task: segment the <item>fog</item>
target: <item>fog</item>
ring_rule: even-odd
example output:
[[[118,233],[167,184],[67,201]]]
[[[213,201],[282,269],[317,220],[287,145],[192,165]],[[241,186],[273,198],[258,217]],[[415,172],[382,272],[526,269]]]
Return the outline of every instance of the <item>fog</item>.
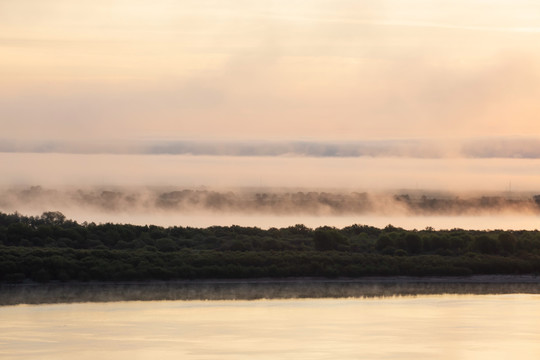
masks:
[[[335,189],[364,192],[375,190],[411,189],[424,190],[500,192],[507,191],[536,191],[540,182],[540,159],[454,158],[435,159],[431,158],[363,157],[319,157],[273,156],[262,157],[248,156],[139,155],[108,154],[0,153],[0,165],[2,169],[1,186],[21,185],[26,186],[40,185],[45,187],[68,186],[165,186],[194,188],[279,187],[303,189]]]
[[[3,136],[16,141],[70,139],[98,142],[102,139],[175,136],[258,139],[298,139],[303,137],[347,140],[412,137],[434,138],[478,136],[539,135],[538,118],[540,90],[539,4],[529,0],[487,2],[482,0],[438,1],[291,1],[168,1],[158,4],[152,1],[95,1],[86,3],[57,0],[25,1],[0,1],[0,114]]]
[[[351,192],[308,189],[253,188],[219,189],[199,189],[160,187],[60,187],[56,188],[33,186],[0,189],[0,212],[16,212],[37,216],[46,211],[61,211],[69,218],[79,222],[112,223],[128,223],[146,225],[207,227],[215,225],[230,226],[285,227],[300,223],[312,228],[326,225],[340,228],[354,224],[364,224],[383,228],[390,224],[408,229],[432,227],[436,229],[464,228],[469,229],[536,229],[540,212],[540,197],[531,193],[477,193],[469,192],[457,193],[410,190],[406,191]]]
[[[364,298],[453,294],[473,294],[477,295],[496,294],[539,294],[538,278],[534,276],[497,276],[482,275],[478,276],[446,278],[429,277],[425,278],[405,277],[368,277],[361,279],[317,279],[255,280],[210,280],[163,282],[151,282],[103,284],[37,284],[22,286],[13,286],[5,285],[0,287],[0,305],[63,303],[171,300],[193,301],[198,300],[237,300],[335,298]]]
[[[226,214],[252,214],[275,216],[305,215],[309,216],[386,215],[419,216],[465,216],[507,214],[527,215],[536,214],[540,215],[540,195],[532,195],[528,193],[475,194],[467,193],[462,194],[439,192],[410,191],[406,193],[378,192],[369,193],[365,192],[321,191],[310,189],[299,190],[264,188],[255,189],[243,188],[232,190],[222,190],[149,187],[139,187],[123,188],[119,187],[71,188],[44,188],[39,186],[4,189],[1,193],[0,207],[8,211],[63,209],[67,210],[76,209],[92,212],[150,214],[155,213],[198,214],[221,215]]]
[[[102,154],[0,153],[0,162],[3,172],[0,182],[0,211],[36,215],[46,211],[61,211],[69,218],[82,222],[112,222],[185,226],[238,225],[268,227],[290,226],[299,223],[312,227],[331,225],[340,227],[358,223],[383,227],[390,224],[407,228],[423,228],[427,226],[438,228],[512,228],[535,229],[538,222],[537,186],[540,182],[540,159],[499,159],[364,157],[238,156]]]
[[[538,120],[540,87],[539,4],[526,0],[515,3],[475,1],[299,1],[167,1],[157,5],[150,0],[73,2],[63,0],[21,1],[0,1],[0,170],[0,210],[35,214],[56,209],[79,221],[112,221],[169,224],[224,224],[237,223],[270,226],[300,222],[338,224],[351,220],[379,224],[400,216],[399,222],[413,227],[451,216],[454,223],[481,215],[482,221],[466,221],[473,226],[492,226],[495,216],[513,216],[503,226],[535,226],[536,206],[533,200],[540,183],[540,129]]]

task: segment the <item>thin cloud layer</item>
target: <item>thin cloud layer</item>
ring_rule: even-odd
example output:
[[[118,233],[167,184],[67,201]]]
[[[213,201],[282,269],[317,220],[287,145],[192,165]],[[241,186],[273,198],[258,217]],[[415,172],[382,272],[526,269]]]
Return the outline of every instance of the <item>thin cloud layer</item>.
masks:
[[[414,139],[357,141],[226,141],[161,140],[102,142],[36,141],[18,142],[10,140],[0,140],[0,152],[9,153],[47,153],[82,154],[192,155],[199,156],[268,157],[290,156],[295,157],[331,157],[339,158],[362,157],[390,157],[435,159],[454,158],[513,158],[540,159],[540,139],[530,138],[475,138],[477,139],[439,141]]]

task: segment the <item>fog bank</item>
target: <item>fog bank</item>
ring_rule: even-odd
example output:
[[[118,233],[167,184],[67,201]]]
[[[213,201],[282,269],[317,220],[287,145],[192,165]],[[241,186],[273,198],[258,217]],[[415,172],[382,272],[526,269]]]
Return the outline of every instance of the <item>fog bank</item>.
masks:
[[[169,213],[182,215],[195,214],[225,215],[232,214],[279,216],[349,216],[353,215],[448,216],[502,215],[540,215],[540,195],[525,193],[512,193],[485,194],[412,191],[408,193],[398,192],[370,192],[320,191],[312,189],[294,190],[267,188],[240,188],[233,190],[222,190],[154,187],[120,187],[44,188],[39,186],[0,189],[0,209],[5,211],[42,210],[58,209],[87,211],[104,213],[163,214]]]
[[[0,211],[39,215],[45,211],[61,211],[69,218],[79,221],[191,226],[234,225],[267,227],[285,227],[300,223],[313,227],[324,225],[342,227],[357,223],[383,227],[389,224],[410,229],[426,227],[480,229],[534,229],[538,227],[538,206],[534,196],[540,193],[540,159],[499,159],[356,157],[241,156],[90,154],[25,153],[0,153],[0,166],[3,172],[0,182]]]
[[[0,212],[18,212],[27,215],[37,216],[47,211],[60,211],[69,218],[80,222],[111,223],[128,223],[144,225],[207,227],[216,225],[225,226],[236,225],[266,228],[291,226],[295,224],[303,224],[312,228],[326,225],[340,228],[354,224],[364,224],[383,228],[390,224],[407,229],[422,229],[428,227],[439,229],[463,228],[468,229],[537,229],[540,212],[540,197],[533,193],[479,193],[467,192],[457,193],[426,191],[389,191],[353,192],[334,190],[262,188],[204,189],[161,187],[44,187],[38,186],[22,187],[0,187]]]
[[[19,185],[26,186],[40,185],[46,187],[69,186],[166,186],[196,188],[207,187],[214,188],[263,187],[310,188],[367,192],[365,191],[404,189],[426,190],[499,192],[508,191],[537,191],[540,183],[540,159],[463,159],[373,158],[369,157],[343,158],[222,156],[162,155],[80,154],[0,153],[0,166],[3,170],[0,185],[7,186]]]

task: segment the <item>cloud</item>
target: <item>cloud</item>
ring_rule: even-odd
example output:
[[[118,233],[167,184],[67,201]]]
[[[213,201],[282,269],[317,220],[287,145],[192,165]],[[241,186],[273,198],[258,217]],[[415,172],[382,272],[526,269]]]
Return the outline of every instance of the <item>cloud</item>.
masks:
[[[524,138],[505,138],[489,139],[482,138],[478,139],[470,140],[463,144],[463,149],[462,151],[465,156],[473,158],[525,158],[536,159],[540,158],[540,139]]]
[[[325,158],[356,158],[363,157],[384,158],[435,159],[464,158],[472,159],[511,158],[540,159],[540,138],[509,137],[481,138],[439,141],[422,139],[367,140],[361,141],[305,141],[295,140],[270,141],[240,140],[236,141],[210,140],[183,140],[151,139],[135,141],[104,141],[100,142],[68,141],[15,141],[7,139],[0,139],[0,152],[9,153],[26,153],[91,154],[123,154],[146,155],[184,155],[230,157],[302,157]]]

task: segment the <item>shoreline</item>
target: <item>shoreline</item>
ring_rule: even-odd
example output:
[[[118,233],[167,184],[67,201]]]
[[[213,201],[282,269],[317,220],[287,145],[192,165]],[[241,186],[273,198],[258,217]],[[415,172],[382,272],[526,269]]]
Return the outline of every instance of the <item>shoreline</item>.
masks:
[[[483,275],[453,276],[376,276],[354,277],[337,277],[333,278],[325,277],[297,277],[275,278],[266,277],[262,278],[221,278],[165,280],[129,281],[69,281],[65,282],[55,281],[51,281],[47,283],[32,282],[14,283],[0,283],[0,288],[6,286],[36,286],[59,285],[67,286],[72,285],[138,285],[161,284],[194,284],[198,283],[205,284],[257,284],[280,283],[364,283],[368,284],[379,283],[487,283],[538,283],[540,286],[540,274],[522,274],[518,275],[500,274],[485,274]]]
[[[476,275],[463,277],[410,277],[404,276],[352,278],[292,278],[276,279],[272,278],[250,279],[216,279],[136,282],[86,282],[4,284],[0,285],[0,306],[79,303],[86,302],[151,301],[244,300],[279,299],[335,298],[366,298],[449,294],[514,294],[519,293],[540,294],[540,275]]]

